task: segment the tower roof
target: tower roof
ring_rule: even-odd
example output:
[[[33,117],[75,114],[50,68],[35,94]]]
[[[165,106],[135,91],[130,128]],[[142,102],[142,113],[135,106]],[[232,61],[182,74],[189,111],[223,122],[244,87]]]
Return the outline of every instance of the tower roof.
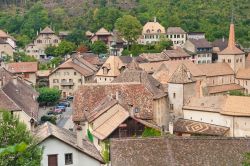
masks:
[[[184,64],[183,63],[179,65],[179,66],[172,75],[168,82],[171,83],[180,84],[191,83],[196,81],[192,78],[192,76],[190,72]]]
[[[226,55],[231,54],[235,55],[236,54],[244,54],[244,52],[238,48],[236,47],[235,42],[235,35],[234,24],[232,21],[230,25],[229,36],[228,44],[227,48],[226,48],[218,54]]]

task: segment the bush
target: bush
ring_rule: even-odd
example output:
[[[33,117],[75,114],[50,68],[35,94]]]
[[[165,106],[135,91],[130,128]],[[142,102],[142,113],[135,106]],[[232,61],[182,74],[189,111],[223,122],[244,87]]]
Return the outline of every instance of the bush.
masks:
[[[45,115],[41,117],[41,122],[43,122],[43,123],[48,121],[52,123],[52,124],[56,124],[56,120],[57,120],[56,116],[49,116]]]
[[[142,137],[150,137],[161,136],[161,132],[155,129],[146,127],[143,132],[142,135]]]
[[[57,102],[58,102],[59,98],[60,100],[61,93],[59,89],[55,88],[41,87],[43,88],[39,88],[38,90],[39,94],[39,96],[37,100],[40,104],[45,104],[47,105],[51,103],[53,104]]]
[[[246,95],[241,91],[237,90],[231,90],[233,91],[229,91],[229,95],[234,96],[248,96]]]

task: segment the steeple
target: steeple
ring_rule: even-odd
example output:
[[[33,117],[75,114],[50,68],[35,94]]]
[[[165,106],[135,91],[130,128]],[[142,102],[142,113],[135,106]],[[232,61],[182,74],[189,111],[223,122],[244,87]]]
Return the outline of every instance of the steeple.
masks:
[[[234,24],[233,11],[232,9],[232,13],[230,26],[229,37],[228,46],[229,48],[233,48],[236,47],[235,44],[235,35]]]

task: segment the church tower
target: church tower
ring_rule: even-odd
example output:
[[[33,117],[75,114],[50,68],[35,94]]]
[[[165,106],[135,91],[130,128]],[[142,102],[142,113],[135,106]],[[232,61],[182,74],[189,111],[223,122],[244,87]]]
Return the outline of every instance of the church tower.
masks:
[[[245,54],[243,51],[236,47],[235,38],[235,33],[233,19],[232,20],[230,25],[229,36],[228,45],[225,49],[218,53],[218,62],[223,62],[228,63],[235,73],[241,68],[245,68]]]

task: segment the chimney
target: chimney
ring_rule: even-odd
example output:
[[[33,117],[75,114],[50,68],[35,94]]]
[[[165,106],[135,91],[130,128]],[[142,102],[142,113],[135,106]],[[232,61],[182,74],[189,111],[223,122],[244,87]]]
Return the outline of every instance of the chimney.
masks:
[[[17,86],[17,78],[18,80],[17,76],[13,76],[12,80],[15,86],[16,84]]]
[[[78,125],[76,129],[77,137],[77,146],[81,148],[82,148],[83,144],[84,135],[83,131],[84,132],[82,128],[82,126]]]
[[[229,37],[228,44],[229,49],[230,48],[234,48],[235,46],[235,34],[234,25],[233,21],[230,25]]]
[[[157,22],[157,20],[155,16],[154,18],[154,22]]]
[[[173,134],[173,122],[169,122],[169,133],[172,134]]]

